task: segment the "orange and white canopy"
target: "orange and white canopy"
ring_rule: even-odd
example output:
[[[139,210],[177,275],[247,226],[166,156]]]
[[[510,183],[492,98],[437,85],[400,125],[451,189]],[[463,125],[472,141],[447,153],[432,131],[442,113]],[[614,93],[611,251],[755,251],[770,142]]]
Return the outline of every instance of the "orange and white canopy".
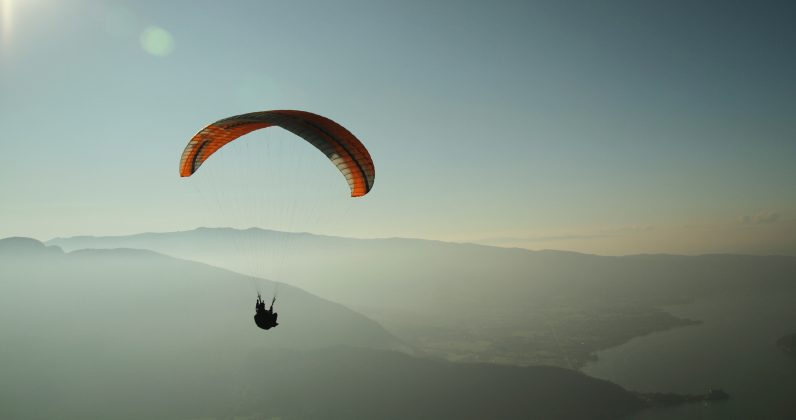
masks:
[[[225,145],[252,131],[273,126],[277,126],[289,131],[304,139],[326,155],[345,177],[350,187],[352,197],[365,196],[372,188],[375,177],[375,170],[373,162],[367,149],[350,131],[333,121],[320,115],[298,110],[272,110],[238,115],[214,122],[197,133],[190,141],[182,153],[180,164],[180,176],[189,177],[213,154]]]

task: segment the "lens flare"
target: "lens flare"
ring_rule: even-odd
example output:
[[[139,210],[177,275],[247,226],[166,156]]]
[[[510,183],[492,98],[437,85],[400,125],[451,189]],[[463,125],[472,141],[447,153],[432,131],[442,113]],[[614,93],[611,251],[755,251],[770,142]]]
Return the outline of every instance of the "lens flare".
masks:
[[[174,39],[170,33],[161,27],[150,26],[143,31],[140,37],[141,47],[148,53],[157,56],[164,57],[170,55],[173,51],[175,46]]]

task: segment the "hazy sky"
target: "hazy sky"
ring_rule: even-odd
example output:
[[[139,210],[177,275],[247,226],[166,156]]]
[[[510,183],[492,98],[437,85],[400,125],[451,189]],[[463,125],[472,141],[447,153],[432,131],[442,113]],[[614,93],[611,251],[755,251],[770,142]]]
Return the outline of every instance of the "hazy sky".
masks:
[[[288,229],[357,237],[405,236],[609,254],[735,252],[796,254],[796,6],[795,2],[673,1],[292,1],[0,0],[0,237],[18,235],[41,238],[81,234],[119,234],[190,229],[202,225]],[[368,146],[376,164],[376,186],[366,198],[350,199],[345,181],[317,150],[278,129],[257,133],[210,159],[194,178],[178,178],[178,157],[191,136],[208,123],[233,114],[269,109],[302,109],[325,115],[348,127]]]

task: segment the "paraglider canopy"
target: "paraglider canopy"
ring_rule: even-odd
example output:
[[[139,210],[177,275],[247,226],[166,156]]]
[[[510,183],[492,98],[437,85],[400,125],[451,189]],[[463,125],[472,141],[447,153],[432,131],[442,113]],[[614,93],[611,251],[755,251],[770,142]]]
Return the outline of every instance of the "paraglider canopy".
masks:
[[[195,135],[184,149],[180,163],[180,176],[185,177],[190,176],[213,154],[225,145],[252,131],[273,126],[280,127],[291,132],[304,139],[326,155],[345,177],[351,190],[351,197],[364,196],[372,189],[375,177],[375,170],[373,162],[367,149],[350,131],[330,119],[309,112],[293,110],[275,110],[243,114],[223,119],[210,124]]]

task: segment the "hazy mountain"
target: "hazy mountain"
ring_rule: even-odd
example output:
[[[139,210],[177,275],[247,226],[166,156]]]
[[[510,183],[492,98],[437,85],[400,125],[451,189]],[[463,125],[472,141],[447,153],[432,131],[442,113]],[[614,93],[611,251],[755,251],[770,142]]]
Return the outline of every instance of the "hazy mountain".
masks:
[[[63,254],[63,250],[59,247],[55,246],[47,246],[39,241],[31,238],[19,237],[11,237],[9,238],[0,239],[0,255],[8,257],[15,256],[19,257],[26,256],[37,256],[49,254]]]
[[[436,419],[503,418],[611,419],[643,407],[638,397],[613,384],[559,368],[523,368],[454,363],[420,358],[374,348],[392,348],[402,345],[377,324],[341,306],[284,284],[279,287],[280,327],[266,333],[254,327],[251,279],[239,274],[147,251],[127,249],[64,252],[29,239],[0,239],[0,418],[18,419],[149,418],[153,419],[216,418],[349,419],[353,418]]]
[[[107,250],[85,250],[65,253],[29,239],[12,238],[0,240],[0,277],[3,283],[0,298],[0,316],[5,338],[18,334],[29,336],[32,331],[45,331],[76,338],[93,340],[117,330],[120,334],[110,345],[130,345],[143,338],[150,341],[157,337],[201,342],[204,337],[226,338],[247,346],[275,345],[299,348],[314,348],[340,344],[350,344],[381,348],[390,348],[402,345],[378,324],[349,309],[291,286],[253,278],[196,262],[186,261],[148,251],[127,249]],[[280,293],[276,308],[280,315],[280,327],[266,333],[254,327],[253,318],[257,286],[269,294],[276,289]]]
[[[678,256],[666,255],[645,255],[609,257],[552,251],[533,251],[410,239],[351,239],[253,229],[244,230],[200,228],[189,232],[151,233],[130,236],[60,238],[47,242],[67,249],[131,247],[149,249],[246,273],[275,277],[356,309],[374,319],[414,345],[455,360],[488,361],[525,364],[546,363],[579,367],[593,351],[617,345],[637,336],[694,322],[669,315],[659,306],[684,302],[716,293],[745,293],[761,287],[796,294],[796,257],[762,257],[731,255]]]

